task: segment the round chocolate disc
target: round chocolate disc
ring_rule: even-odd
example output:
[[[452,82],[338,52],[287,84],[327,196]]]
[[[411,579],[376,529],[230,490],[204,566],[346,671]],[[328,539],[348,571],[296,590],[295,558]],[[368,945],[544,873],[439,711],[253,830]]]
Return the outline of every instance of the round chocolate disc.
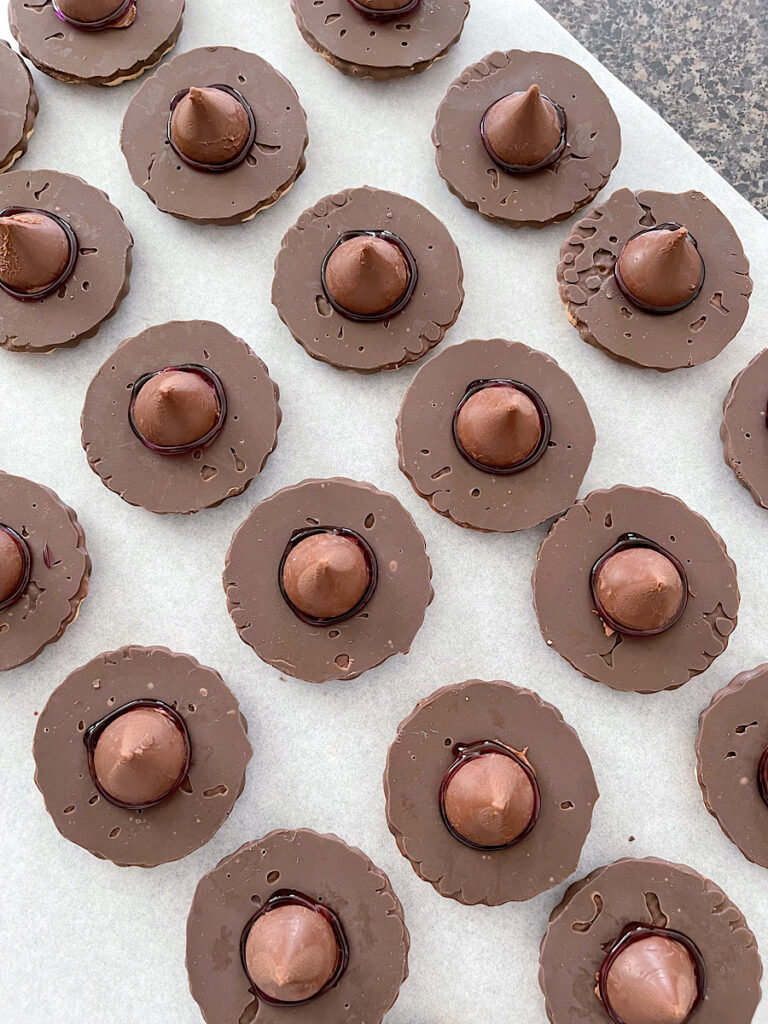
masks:
[[[282,673],[318,684],[333,679],[352,679],[397,653],[407,654],[433,596],[430,565],[423,538],[410,515],[395,497],[370,485],[341,478],[309,480],[284,488],[257,505],[236,531],[226,557],[223,579],[228,608],[242,640],[254,649],[257,655]],[[307,621],[293,609],[284,595],[281,576],[285,557],[293,540],[307,530],[350,531],[370,550],[375,561],[376,578],[367,600],[347,617],[318,624],[317,620]]]
[[[651,488],[620,485],[588,494],[555,523],[539,548],[533,578],[533,598],[539,626],[546,643],[585,676],[619,690],[649,693],[680,687],[692,677],[706,670],[725,649],[736,623],[740,597],[734,565],[721,538],[706,521],[677,498]],[[656,635],[633,635],[602,619],[594,600],[591,578],[596,564],[617,545],[657,548],[681,567],[687,578],[687,598],[680,615]]]
[[[6,41],[0,39],[0,79],[3,89],[3,101],[0,113],[0,173],[9,170],[18,158],[26,152],[29,139],[33,133],[35,121],[39,108],[38,100],[31,75],[25,63]]]
[[[514,50],[492,53],[469,67],[452,83],[437,112],[433,135],[438,170],[450,190],[469,208],[478,210],[485,217],[515,226],[540,226],[569,218],[579,208],[591,202],[595,195],[604,187],[621,154],[620,126],[606,96],[584,69],[558,54]],[[512,172],[500,164],[487,149],[479,128],[486,112],[499,101],[515,93],[525,93],[533,85],[537,85],[542,96],[558,106],[564,115],[565,145],[553,161],[530,173]]]
[[[52,0],[31,3],[26,0],[9,0],[9,24],[23,54],[40,70],[54,78],[71,83],[113,86],[138,77],[161,60],[174,46],[181,31],[185,0],[137,0],[132,6],[114,0],[115,21],[97,29],[72,24],[76,17],[65,21],[67,4],[62,0],[60,6],[62,17],[58,15]]]
[[[0,178],[0,216],[10,209],[51,214],[70,227],[76,240],[73,267],[58,289],[38,300],[25,301],[0,288],[0,345],[11,351],[50,352],[57,348],[71,346],[96,334],[101,324],[115,313],[128,292],[133,240],[118,209],[110,203],[107,194],[89,185],[80,178],[56,171],[24,171],[19,169]],[[2,255],[0,251],[0,278],[2,274]]]
[[[346,74],[357,77],[383,80],[418,73],[430,67],[434,61],[444,56],[460,38],[470,5],[468,0],[403,0],[399,3],[384,3],[361,0],[290,0],[300,33],[312,49],[319,53],[334,67]]]
[[[152,327],[121,343],[96,374],[88,389],[81,419],[82,441],[90,466],[105,485],[129,503],[157,513],[191,513],[220,504],[224,499],[242,493],[260,472],[276,445],[281,414],[278,403],[279,392],[266,367],[245,342],[211,321],[176,321]],[[149,374],[180,366],[190,366],[217,375],[225,400],[220,409],[220,427],[209,442],[167,455],[144,443],[131,424],[131,400],[137,380]]]
[[[723,404],[723,417],[720,430],[725,462],[731,467],[739,483],[748,490],[757,504],[768,509],[768,349],[764,349],[734,379]]]
[[[408,971],[409,934],[404,922],[402,907],[386,874],[374,865],[363,852],[333,835],[321,835],[305,828],[293,831],[276,830],[260,839],[245,844],[202,877],[196,889],[187,923],[187,967],[191,992],[208,1024],[256,1021],[260,1024],[280,1024],[288,1018],[297,1024],[379,1024],[397,998]],[[314,998],[299,1004],[273,1003],[259,996],[245,969],[245,943],[253,918],[275,898],[292,894],[313,901],[338,919],[348,950],[348,961],[337,981]]]
[[[23,553],[29,578],[18,596],[6,603],[4,594],[0,614],[0,672],[12,669],[33,659],[44,647],[60,638],[69,624],[76,618],[82,601],[88,593],[91,563],[85,544],[85,536],[74,511],[49,488],[21,477],[0,472],[0,525],[14,532]]]
[[[589,759],[575,731],[563,721],[561,713],[533,692],[502,681],[470,681],[442,688],[418,703],[414,711],[400,724],[396,738],[389,750],[384,778],[387,822],[399,848],[421,878],[431,883],[440,894],[466,904],[500,905],[507,902],[527,900],[563,881],[575,870],[590,827],[594,807],[599,795]],[[456,759],[458,748],[482,742],[497,743],[523,757],[535,776],[540,802],[538,817],[524,838],[502,849],[479,849],[465,844],[449,831],[442,817],[439,798],[444,777]]]
[[[749,264],[735,230],[719,209],[700,192],[692,191],[678,194],[621,189],[577,222],[571,234],[562,244],[557,274],[561,298],[566,307],[568,318],[586,341],[617,360],[663,371],[699,365],[717,356],[739,331],[747,314],[752,284],[749,274]],[[645,229],[663,226],[684,226],[695,243],[704,268],[703,283],[693,299],[674,312],[653,312],[636,304],[621,287],[615,273],[618,260],[627,242]]]
[[[63,836],[96,856],[122,866],[152,867],[180,859],[205,844],[224,823],[243,789],[247,765],[252,753],[245,719],[234,696],[215,670],[201,665],[192,657],[160,647],[129,646],[101,655],[74,671],[52,694],[38,720],[34,739],[35,779],[53,821]],[[103,721],[121,710],[137,701],[159,704],[181,719],[189,744],[188,773],[166,799],[139,809],[115,804],[95,782],[89,766],[89,729],[103,725]]]
[[[768,757],[762,758],[768,746],[768,664],[762,664],[753,669],[739,673],[727,686],[716,693],[708,707],[701,713],[696,746],[698,779],[706,806],[727,836],[749,860],[764,867],[768,867]]]
[[[293,184],[305,167],[304,153],[308,142],[306,118],[293,85],[262,57],[235,47],[202,47],[179,55],[161,67],[137,90],[125,114],[121,132],[121,145],[132,179],[161,211],[200,223],[234,224],[250,220],[261,210],[273,205]],[[169,121],[174,101],[189,88],[206,89],[212,85],[233,90],[245,103],[255,123],[255,134],[231,165],[215,168],[190,165],[170,144]]]
[[[460,525],[480,530],[510,532],[531,527],[561,512],[573,502],[591,460],[595,439],[594,427],[586,404],[570,376],[550,356],[521,344],[497,339],[452,345],[422,366],[407,390],[397,420],[397,443],[400,467],[418,494],[428,500],[433,509]],[[532,389],[548,415],[549,431],[537,456],[519,470],[498,472],[469,460],[462,452],[454,435],[455,412],[470,387],[481,381],[511,381]],[[488,431],[497,430],[504,425],[491,420]]]
[[[698,1024],[750,1024],[760,999],[761,961],[755,937],[739,909],[718,886],[689,867],[654,858],[636,859],[627,858],[598,869],[570,886],[552,915],[541,945],[539,978],[550,1024],[607,1024],[611,1019],[595,988],[607,963],[606,953],[614,949],[619,940],[634,928],[669,934],[695,956],[700,1000],[689,1015],[683,1017],[672,996],[688,991],[688,980],[679,973],[690,970],[677,957],[660,961],[651,954],[646,966],[634,956],[638,971],[632,971],[629,965],[607,989],[609,996],[621,995],[622,1009],[637,1009],[633,1019],[645,1021],[694,1021]],[[640,953],[640,941],[625,948]],[[607,976],[619,965],[618,958]]]
[[[421,358],[441,341],[458,316],[464,299],[462,265],[456,245],[444,224],[416,201],[395,193],[365,186],[328,196],[304,213],[284,237],[276,262],[271,299],[281,319],[310,356],[338,367],[367,373],[396,368]],[[415,265],[416,280],[409,298],[398,312],[372,319],[355,320],[332,305],[324,285],[324,262],[335,243],[346,233],[387,232],[406,245]]]

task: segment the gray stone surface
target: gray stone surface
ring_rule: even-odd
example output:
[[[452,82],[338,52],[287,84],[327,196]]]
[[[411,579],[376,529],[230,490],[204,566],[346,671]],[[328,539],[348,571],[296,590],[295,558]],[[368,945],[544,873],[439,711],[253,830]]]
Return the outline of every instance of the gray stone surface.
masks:
[[[624,82],[658,111],[692,146],[768,218],[768,0],[539,0],[567,29]]]

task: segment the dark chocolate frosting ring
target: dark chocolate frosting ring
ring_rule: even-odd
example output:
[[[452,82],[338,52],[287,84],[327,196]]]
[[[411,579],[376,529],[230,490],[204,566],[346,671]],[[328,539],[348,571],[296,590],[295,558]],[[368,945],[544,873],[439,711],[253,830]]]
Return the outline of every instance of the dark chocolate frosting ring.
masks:
[[[422,0],[407,0],[401,7],[394,9],[386,9],[378,10],[367,6],[357,0],[349,0],[349,3],[358,11],[365,16],[377,21],[384,21],[396,17],[400,17],[413,11],[421,4]]]
[[[206,88],[216,89],[228,94],[238,102],[245,112],[249,123],[249,130],[247,138],[240,152],[228,161],[221,163],[207,163],[195,160],[186,155],[174,142],[172,131],[172,121],[174,112],[178,104],[189,92],[189,88],[180,89],[171,99],[167,125],[167,141],[174,152],[184,163],[200,171],[217,173],[229,170],[237,166],[246,159],[255,141],[257,127],[253,109],[243,95],[237,90],[225,84],[212,84]]]
[[[227,415],[227,403],[226,392],[220,377],[214,370],[200,364],[186,363],[178,365],[166,367],[161,370],[148,372],[138,378],[132,387],[128,410],[129,423],[134,433],[145,446],[157,453],[167,455],[185,454],[208,447],[222,431]],[[143,435],[135,422],[134,411],[138,394],[147,382],[160,374],[169,371],[193,372],[206,380],[216,393],[219,411],[216,421],[209,431],[199,438],[186,444],[173,446],[163,446],[155,444]]]
[[[97,31],[108,28],[122,19],[136,5],[136,0],[120,0],[115,11],[103,18],[90,22],[78,20],[67,15],[61,10],[58,0],[51,0],[52,6],[57,18],[63,22],[82,31]]]
[[[162,803],[173,795],[181,786],[188,774],[192,753],[190,737],[186,722],[173,706],[164,702],[150,698],[139,698],[122,705],[91,724],[86,728],[83,738],[87,753],[89,771],[93,784],[103,798],[118,807],[133,810],[144,810]],[[182,767],[176,779],[158,799],[138,803],[125,802],[118,799],[103,787],[94,766],[94,754],[97,742],[104,731],[119,718],[130,711],[145,708],[160,712],[168,719],[183,737],[186,754]]]
[[[636,306],[644,311],[661,315],[678,311],[686,307],[697,298],[705,282],[706,268],[698,248],[698,244],[695,238],[689,232],[688,239],[699,255],[701,263],[701,276],[698,286],[692,294],[683,301],[669,306],[660,306],[647,303],[632,293],[623,280],[618,258],[614,267],[614,275],[621,292]],[[684,226],[675,222],[666,222],[655,226],[646,227],[630,236],[625,243],[624,248],[635,239],[649,232],[662,231],[675,231]]]
[[[347,231],[341,234],[325,255],[321,268],[321,281],[325,297],[332,307],[344,317],[361,322],[372,322],[387,319],[402,311],[411,299],[418,280],[418,268],[413,254],[407,244],[397,235],[387,230],[373,229]],[[397,247],[405,260],[408,271],[408,281],[403,295],[389,308],[379,313],[371,314],[359,314],[347,309],[334,298],[326,282],[326,270],[330,259],[334,252],[345,242],[360,236],[367,236],[384,240]]]
[[[63,218],[48,210],[36,209],[18,206],[10,206],[0,210],[0,217],[9,217],[23,213],[31,213],[47,217],[56,223],[66,235],[69,248],[69,257],[67,263],[61,273],[49,284],[43,288],[33,292],[17,290],[0,280],[0,288],[9,295],[22,301],[35,301],[46,297],[59,289],[66,280],[71,276],[78,258],[78,239],[72,226]]]
[[[441,896],[469,905],[497,906],[512,901],[525,901],[559,884],[576,869],[599,795],[590,761],[574,729],[564,721],[559,711],[532,691],[504,681],[473,680],[441,688],[422,700],[402,722],[389,749],[384,776],[387,823],[399,849],[419,877],[431,884]],[[534,800],[527,830],[516,841],[497,848],[479,847],[448,827],[443,804],[446,772],[457,771],[462,747],[492,756],[513,754],[531,785]]]
[[[546,643],[586,677],[618,690],[651,693],[674,689],[707,669],[726,648],[737,621],[740,598],[735,565],[728,555],[725,544],[708,522],[677,498],[651,488],[620,485],[610,489],[596,490],[577,502],[554,524],[539,548],[532,580],[534,606],[542,636]],[[593,567],[613,545],[629,537],[642,537],[643,545],[651,544],[684,570],[688,596],[682,613],[672,627],[651,635],[633,635],[604,623],[596,608],[590,583]]]
[[[453,417],[452,430],[455,444],[465,459],[478,469],[489,474],[510,475],[521,471],[535,464],[544,454],[549,444],[551,433],[551,418],[548,410],[540,395],[530,386],[520,381],[498,378],[486,380],[476,380],[469,384],[465,393],[457,406]],[[457,426],[461,409],[471,397],[487,387],[510,386],[526,395],[533,403],[538,413],[541,427],[541,433],[538,443],[531,453],[515,465],[507,467],[496,467],[487,465],[477,460],[465,449],[460,440]]]
[[[0,611],[4,610],[15,603],[27,588],[30,579],[32,562],[29,548],[25,540],[11,527],[0,522],[0,530],[11,538],[16,545],[20,553],[22,561],[22,571],[18,583],[14,589],[0,604]]]
[[[697,776],[705,806],[728,838],[749,861],[768,869],[768,715],[768,664],[761,664],[734,677],[729,684],[715,693],[709,706],[701,712],[696,740]]]
[[[642,859],[626,858],[600,868],[571,885],[550,916],[548,928],[541,942],[539,980],[545,999],[547,1017],[552,1024],[606,1024],[607,1020],[617,1021],[598,996],[600,975],[612,950],[618,955],[636,940],[666,937],[682,945],[692,959],[688,977],[706,991],[683,1020],[700,1024],[750,1024],[760,1001],[762,968],[757,942],[741,911],[718,885],[688,866],[650,857]],[[624,991],[640,1012],[647,1010],[642,994],[642,976],[628,976],[635,993]],[[670,996],[669,987],[655,989],[664,1000]]]
[[[491,145],[486,134],[486,119],[489,112],[498,100],[491,104],[484,113],[481,119],[479,129],[483,144],[488,154],[495,163],[505,171],[511,174],[530,174],[543,169],[555,163],[563,154],[567,145],[567,117],[563,108],[548,96],[541,93],[541,99],[550,103],[557,115],[561,126],[560,140],[552,151],[541,160],[533,164],[516,164],[506,162],[500,158]],[[519,91],[509,95],[520,95]]]
[[[242,931],[240,942],[240,957],[244,972],[249,975],[246,954],[246,945],[251,928],[263,915],[279,907],[290,906],[299,906],[321,914],[332,930],[338,949],[336,966],[332,974],[319,991],[306,999],[286,1001],[268,995],[251,979],[255,996],[263,1002],[274,1005],[301,1006],[313,1001],[338,984],[349,963],[349,944],[341,920],[332,908],[304,894],[289,890],[282,890],[275,893],[255,912]]]

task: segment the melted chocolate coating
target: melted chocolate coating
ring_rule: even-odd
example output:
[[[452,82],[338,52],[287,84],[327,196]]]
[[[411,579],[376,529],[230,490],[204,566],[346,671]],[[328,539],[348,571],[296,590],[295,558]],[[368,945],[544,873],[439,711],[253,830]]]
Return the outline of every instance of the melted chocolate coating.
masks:
[[[24,576],[25,565],[23,556],[18,543],[6,529],[0,526],[0,605],[6,602],[18,589]]]
[[[613,1013],[613,1019],[617,1018],[624,1024],[684,1024],[699,997],[699,988],[696,967],[688,950],[682,943],[663,935],[649,935],[628,944],[618,952],[603,980],[604,995]]]
[[[229,92],[213,87],[199,88],[193,86],[179,101],[172,112],[170,136],[175,146],[183,156],[198,163],[214,165],[228,163],[240,154],[248,141],[250,130],[250,121],[248,113],[241,102]]]
[[[290,603],[310,619],[330,620],[344,616],[357,606],[363,598],[370,583],[370,572],[363,548],[351,538],[342,534],[326,532],[313,534],[298,542],[288,554],[283,565],[282,576],[283,590]]]
[[[703,283],[704,266],[696,245],[684,227],[671,225],[640,232],[628,240],[619,254],[615,269],[617,281],[627,297],[642,308],[658,312],[672,312],[689,304],[696,297]]]
[[[764,349],[734,378],[723,405],[723,417],[720,429],[724,459],[733,471],[738,482],[749,491],[755,503],[764,508],[768,508],[768,419],[768,349]]]
[[[409,283],[409,269],[402,252],[397,245],[379,236],[367,234],[348,239],[335,248],[328,259],[325,270],[325,283],[331,296],[339,307],[361,316],[370,316],[383,313],[397,304],[405,294]]]
[[[255,920],[249,931],[245,946],[244,958],[248,974],[260,992],[272,1000],[289,1003],[303,1002],[317,995],[328,983],[336,972],[339,956],[339,948],[332,925],[320,912],[303,905],[286,903],[267,911]]]
[[[541,438],[542,430],[541,418],[534,402],[520,390],[510,385],[492,385],[475,392],[462,404],[456,420],[456,436],[461,448],[474,460],[489,468],[508,469],[526,460],[536,449]]]
[[[563,134],[563,126],[560,115],[553,101],[542,95],[538,85],[533,84],[526,91],[511,93],[495,102],[484,115],[483,121],[485,141],[490,148],[491,154],[507,165],[541,166],[547,162],[554,162]]]
[[[3,110],[0,119],[0,173],[7,172],[26,151],[33,132],[39,104],[31,76],[24,61],[10,46],[5,40],[0,40],[0,78],[3,94]]]
[[[155,446],[168,448],[189,445],[201,439],[213,429],[220,415],[219,401],[215,390],[202,375],[192,371],[168,370],[155,374],[138,391],[133,408],[134,422],[142,437]]]
[[[595,579],[596,590],[600,605],[615,623],[635,631],[657,632],[671,625],[679,615],[680,608],[685,596],[683,581],[674,563],[662,553],[652,548],[637,546],[624,548],[610,555],[600,566]]]
[[[55,219],[44,214],[31,211],[24,211],[0,218],[0,281],[17,292],[32,293],[42,291],[59,279],[66,269],[71,255],[70,241],[65,231]]]
[[[108,798],[119,804],[135,807],[145,807],[156,803],[174,791],[185,770],[188,753],[186,737],[168,714],[157,708],[135,707],[118,716],[106,726],[97,739],[93,753],[93,769],[99,787]]]
[[[529,777],[516,760],[501,753],[486,753],[467,761],[453,774],[444,790],[443,802],[444,812],[453,830],[477,847],[500,847],[510,844],[528,828],[536,806],[536,796]]]
[[[130,4],[121,17],[116,17],[125,5],[123,0],[56,0],[56,7],[65,17],[73,22],[91,23],[106,22],[104,28],[127,28],[134,20],[136,16],[136,8],[135,3]],[[114,21],[109,20],[114,17]]]

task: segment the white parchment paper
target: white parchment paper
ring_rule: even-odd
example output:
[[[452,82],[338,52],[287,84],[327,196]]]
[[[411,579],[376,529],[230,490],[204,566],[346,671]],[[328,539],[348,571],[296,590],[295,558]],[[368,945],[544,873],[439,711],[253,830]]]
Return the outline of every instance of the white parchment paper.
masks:
[[[414,79],[379,84],[352,80],[333,70],[302,41],[286,0],[190,0],[177,52],[207,44],[231,44],[258,52],[291,78],[309,115],[308,169],[285,199],[244,227],[204,228],[161,215],[132,183],[117,143],[122,114],[140,81],[109,90],[67,86],[34,72],[42,107],[29,151],[17,168],[50,167],[78,174],[110,193],[136,238],[132,291],[119,312],[91,341],[48,357],[0,353],[0,467],[50,485],[78,511],[93,560],[92,588],[76,623],[35,661],[0,679],[0,865],[0,1019],[6,1024],[196,1024],[201,1018],[188,992],[184,963],[186,915],[197,879],[229,851],[273,828],[306,826],[335,832],[363,849],[390,874],[412,934],[411,974],[386,1024],[543,1024],[545,1017],[537,980],[538,943],[563,886],[524,905],[467,908],[440,897],[402,859],[386,827],[381,779],[388,743],[417,700],[439,686],[471,677],[502,678],[534,688],[577,728],[592,760],[602,793],[579,873],[623,856],[652,854],[686,862],[720,883],[743,910],[768,954],[768,873],[746,862],[705,810],[694,775],[697,714],[733,675],[767,658],[765,547],[767,514],[756,507],[722,461],[718,430],[721,403],[733,376],[768,340],[768,224],[665,124],[530,0],[474,0],[462,41],[442,62]],[[293,341],[269,302],[273,261],[283,234],[305,208],[329,192],[364,183],[398,190],[426,204],[449,225],[463,256],[467,296],[462,315],[443,344],[496,335],[520,340],[553,354],[574,377],[591,409],[599,440],[582,492],[620,482],[668,489],[705,515],[725,539],[739,569],[743,608],[728,650],[709,671],[676,692],[653,697],[616,693],[582,678],[544,644],[535,625],[529,579],[544,527],[510,537],[464,531],[430,511],[397,469],[393,420],[414,368],[364,378],[316,363]],[[702,189],[733,219],[752,264],[755,287],[750,316],[738,338],[712,364],[667,375],[621,366],[584,344],[566,319],[555,285],[556,254],[569,225],[519,232],[486,222],[454,199],[436,173],[430,136],[435,110],[449,83],[468,64],[496,48],[552,49],[584,64],[610,96],[623,127],[624,153],[604,195],[616,188]],[[217,668],[242,702],[256,749],[244,793],[218,836],[187,860],[150,871],[117,868],[96,860],[58,835],[34,786],[31,747],[36,714],[63,677],[96,654],[128,643],[165,644]],[[423,530],[433,563],[436,597],[409,657],[397,657],[353,682],[316,687],[282,679],[241,643],[227,614],[220,576],[231,533],[258,500],[305,477],[338,474],[369,480],[399,496]],[[80,446],[79,415],[90,377],[122,339],[168,318],[216,319],[249,342],[279,382],[284,416],[277,450],[247,494],[191,518],[155,516],[120,502],[90,471]],[[754,1020],[768,1023],[768,1003]],[[2,13],[0,36],[10,36]]]

